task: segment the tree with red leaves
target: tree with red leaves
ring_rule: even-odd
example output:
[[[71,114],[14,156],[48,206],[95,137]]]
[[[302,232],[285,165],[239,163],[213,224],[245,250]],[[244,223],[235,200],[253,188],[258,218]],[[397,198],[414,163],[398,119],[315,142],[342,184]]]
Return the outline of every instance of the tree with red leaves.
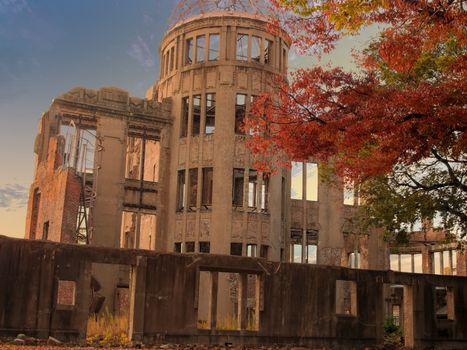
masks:
[[[280,16],[276,24],[287,30],[299,52],[319,55],[332,49],[341,37],[354,34],[364,27],[375,24],[381,25],[380,36],[356,56],[360,69],[358,73],[348,73],[341,69],[316,67],[291,72],[290,83],[280,79],[273,85],[270,92],[259,96],[244,126],[252,131],[248,146],[259,156],[261,168],[268,168],[274,162],[284,164],[294,160],[312,159],[331,164],[337,174],[349,182],[358,183],[366,202],[365,209],[368,224],[384,227],[391,233],[403,232],[409,224],[441,214],[445,229],[457,229],[463,236],[467,231],[467,156],[466,65],[467,61],[466,32],[467,15],[461,0],[375,0],[363,2],[359,0],[331,0],[315,4],[301,0],[272,0]]]

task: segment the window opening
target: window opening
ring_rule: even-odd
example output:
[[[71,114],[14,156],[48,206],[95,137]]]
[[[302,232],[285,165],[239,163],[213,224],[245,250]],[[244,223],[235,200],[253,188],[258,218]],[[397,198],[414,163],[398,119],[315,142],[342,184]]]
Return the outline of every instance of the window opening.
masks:
[[[257,36],[252,36],[251,53],[251,58],[253,62],[260,62],[261,54],[261,38]]]
[[[218,60],[219,56],[219,45],[220,41],[219,38],[219,34],[210,34],[209,37],[209,52],[208,57],[209,61],[213,61]]]
[[[203,168],[202,181],[202,205],[205,206],[210,206],[212,205],[212,201],[213,179],[213,168]]]
[[[247,61],[248,59],[248,35],[246,34],[237,34],[236,53],[236,59],[240,61]]]
[[[230,254],[236,256],[241,256],[242,254],[242,243],[231,243],[231,245]]]
[[[243,203],[244,183],[244,169],[234,169],[233,172],[233,205],[239,207],[243,207]]]
[[[206,94],[206,115],[205,130],[205,134],[210,134],[214,133],[215,127],[215,115],[216,107],[215,94],[211,93],[207,93],[209,94]]]
[[[193,96],[193,115],[192,132],[192,136],[198,135],[200,134],[201,122],[201,96],[199,95],[195,95],[197,96]]]
[[[181,118],[180,133],[180,137],[185,137],[187,136],[189,115],[190,105],[189,97],[185,97],[183,98],[182,99],[182,113]]]
[[[256,206],[257,192],[258,178],[257,174],[258,174],[256,170],[251,170],[250,168],[249,172],[248,193],[248,206],[252,208]]]
[[[188,65],[193,63],[193,38],[190,38],[186,40],[185,57],[185,64]]]
[[[236,97],[235,119],[235,133],[238,134],[245,134],[244,130],[243,129],[243,124],[246,112],[246,95],[242,94],[237,94]]]
[[[196,62],[199,63],[203,63],[205,59],[205,53],[206,39],[204,35],[200,36],[199,35],[196,39]]]
[[[180,170],[178,171],[177,192],[177,211],[182,211],[185,207],[185,195],[186,187],[185,174],[185,170]]]

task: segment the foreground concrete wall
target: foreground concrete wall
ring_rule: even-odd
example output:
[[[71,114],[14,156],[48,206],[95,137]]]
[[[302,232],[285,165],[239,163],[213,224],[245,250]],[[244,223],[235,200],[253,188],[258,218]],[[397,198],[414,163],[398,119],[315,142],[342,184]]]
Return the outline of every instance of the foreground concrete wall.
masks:
[[[22,332],[39,337],[55,336],[65,340],[84,339],[90,301],[91,264],[96,263],[117,264],[131,266],[130,301],[130,337],[144,342],[217,343],[228,342],[250,344],[282,343],[329,347],[336,349],[363,348],[382,343],[384,334],[383,289],[387,284],[404,286],[404,313],[408,316],[403,320],[406,345],[419,349],[435,346],[439,349],[465,349],[467,345],[467,279],[462,277],[408,274],[384,271],[361,270],[315,265],[269,262],[263,259],[201,254],[159,254],[155,252],[79,246],[48,242],[12,239],[0,236],[0,336],[12,335]],[[237,294],[239,299],[238,326],[235,330],[216,329],[216,304],[219,275],[223,273],[238,274],[240,283]],[[247,288],[248,275],[256,277],[255,315],[260,315],[253,329],[246,324]],[[437,319],[435,312],[435,287],[446,287],[452,297],[448,302],[448,319]],[[198,301],[209,298],[211,319],[207,329],[198,329]],[[340,292],[336,288],[341,282],[346,280],[350,287],[348,312],[337,314]],[[202,272],[211,274],[210,292],[199,294],[199,278]],[[59,301],[59,289],[71,283],[73,287],[67,301]]]

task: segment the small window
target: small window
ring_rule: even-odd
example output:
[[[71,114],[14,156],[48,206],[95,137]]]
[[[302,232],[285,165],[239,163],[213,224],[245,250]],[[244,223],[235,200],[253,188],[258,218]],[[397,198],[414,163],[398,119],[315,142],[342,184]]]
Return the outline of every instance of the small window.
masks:
[[[251,53],[251,58],[253,62],[260,62],[261,54],[261,38],[257,36],[252,36]]]
[[[219,38],[219,34],[210,34],[209,37],[209,52],[208,57],[209,61],[213,61],[218,60],[219,56],[219,42],[220,44]]]
[[[357,293],[356,282],[352,281],[336,280],[336,314],[340,315],[357,316]]]
[[[182,243],[180,242],[175,242],[174,245],[174,252],[179,253],[183,252],[182,251]]]
[[[193,62],[193,38],[191,38],[186,40],[185,55],[185,64],[188,65],[192,64]]]
[[[231,243],[231,247],[230,254],[236,256],[241,256],[242,254],[242,243]]]
[[[263,258],[268,259],[269,257],[269,246],[265,245],[261,245],[260,248],[260,257]]]
[[[444,287],[440,287],[436,286],[435,289],[435,305],[436,319],[455,320],[454,307],[454,296],[451,288]]]
[[[177,211],[183,211],[183,210],[185,206],[185,193],[186,189],[185,174],[185,170],[180,170],[178,171],[177,190]]]
[[[206,94],[206,115],[205,130],[205,134],[210,134],[214,133],[215,127],[215,119],[216,107],[215,94],[211,93],[207,93],[209,94]]]
[[[243,129],[243,124],[246,112],[246,95],[242,94],[237,94],[236,97],[235,119],[235,133],[238,134],[245,134],[244,130]]]
[[[257,255],[257,245],[255,244],[248,244],[246,245],[247,251],[247,256],[250,257],[256,257]]]
[[[290,245],[291,251],[290,258],[291,262],[296,263],[302,263],[302,244],[297,243],[293,243]]]
[[[75,305],[76,283],[75,281],[60,280],[58,281],[57,300],[57,305],[71,306]]]
[[[198,168],[194,168],[189,170],[189,187],[188,192],[189,190],[188,201],[188,206],[191,207],[197,207],[197,200],[198,180]]]
[[[272,57],[273,51],[272,49],[273,43],[271,40],[267,40],[266,38],[266,43],[264,49],[264,63],[270,65],[272,62]]]
[[[186,97],[182,98],[182,111],[181,116],[180,133],[180,137],[186,137],[187,135],[188,127],[188,123],[190,106],[189,97]]]
[[[201,96],[199,95],[195,95],[197,96],[193,96],[193,115],[192,132],[192,136],[195,136],[200,134],[201,122]]]
[[[313,244],[308,244],[307,247],[307,261],[305,261],[309,264],[316,264],[317,262],[317,245]]]
[[[202,179],[202,205],[205,206],[210,206],[212,205],[212,201],[213,179],[213,169],[214,168],[211,167],[207,168],[203,168]]]
[[[237,35],[236,54],[236,59],[240,61],[247,61],[248,59],[248,35],[246,34],[239,34]]]
[[[397,254],[390,254],[390,270],[394,271],[398,271],[400,270],[399,265],[399,255]]]
[[[418,253],[413,255],[414,265],[414,273],[423,273],[423,265],[422,254]]]
[[[243,207],[243,203],[244,181],[244,169],[234,169],[233,172],[233,205],[239,207]]]
[[[257,192],[258,176],[257,171],[255,170],[250,169],[249,171],[248,190],[248,206],[252,208],[256,207]]]
[[[185,252],[187,253],[191,253],[195,252],[195,242],[189,241],[191,242],[186,242],[185,245],[185,249],[186,247]]]
[[[345,205],[349,205],[353,206],[355,203],[355,188],[353,184],[346,184],[344,185],[343,200],[343,204]]]
[[[348,267],[350,268],[359,269],[361,266],[361,261],[360,263],[361,256],[359,252],[357,251],[349,254],[348,259]]]
[[[199,242],[199,252],[202,253],[210,253],[210,242]]]
[[[47,221],[43,223],[43,229],[42,236],[42,240],[48,240],[49,228],[49,221]]]

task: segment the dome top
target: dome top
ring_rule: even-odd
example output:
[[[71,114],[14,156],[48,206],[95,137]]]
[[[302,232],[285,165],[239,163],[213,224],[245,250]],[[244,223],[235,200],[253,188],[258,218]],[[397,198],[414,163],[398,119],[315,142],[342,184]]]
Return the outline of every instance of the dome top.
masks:
[[[273,13],[270,3],[264,0],[180,0],[175,7],[169,20],[169,29],[175,27],[177,23],[185,21],[193,17],[211,13],[218,13],[222,12],[229,13],[247,14],[251,15],[268,17],[272,15]]]

